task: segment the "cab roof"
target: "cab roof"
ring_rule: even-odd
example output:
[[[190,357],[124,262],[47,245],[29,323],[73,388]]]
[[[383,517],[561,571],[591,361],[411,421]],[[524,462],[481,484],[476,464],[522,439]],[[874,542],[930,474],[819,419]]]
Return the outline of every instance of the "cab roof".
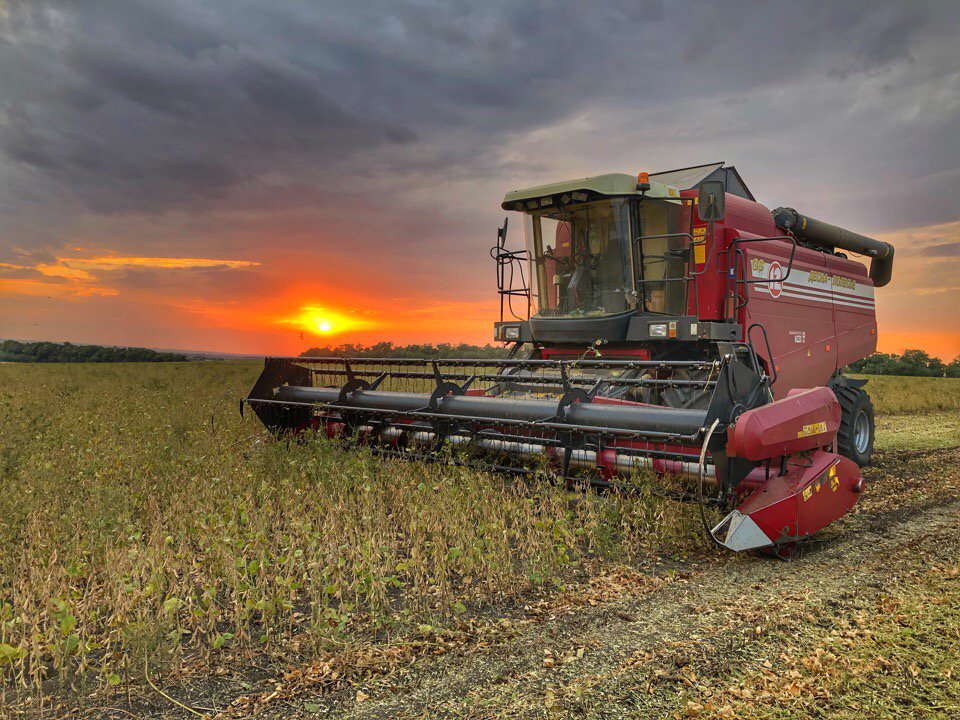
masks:
[[[507,193],[502,203],[502,208],[508,210],[522,210],[533,209],[528,203],[558,196],[558,201],[564,194],[571,195],[575,192],[606,196],[641,195],[636,189],[637,177],[622,173],[610,173],[516,190]],[[645,193],[647,197],[668,199],[681,197],[679,192],[694,189],[702,180],[722,180],[727,192],[751,200],[755,198],[734,166],[726,166],[723,161],[649,174],[650,190]]]
[[[636,189],[637,177],[623,173],[610,173],[515,190],[507,193],[502,203],[502,208],[506,210],[534,209],[527,206],[527,202],[559,196],[558,200],[565,195],[572,196],[573,193],[583,193],[606,196],[638,195],[642,194]],[[650,178],[650,190],[643,194],[647,197],[679,200],[680,193],[677,188]],[[518,203],[524,206],[518,208]]]

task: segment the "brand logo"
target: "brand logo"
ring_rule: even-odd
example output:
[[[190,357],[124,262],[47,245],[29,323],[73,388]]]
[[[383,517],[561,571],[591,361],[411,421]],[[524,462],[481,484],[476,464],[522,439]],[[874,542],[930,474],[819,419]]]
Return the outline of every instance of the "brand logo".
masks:
[[[772,261],[770,266],[768,278],[770,282],[768,286],[770,293],[773,298],[777,298],[782,294],[783,288],[783,282],[784,272],[778,261]]]

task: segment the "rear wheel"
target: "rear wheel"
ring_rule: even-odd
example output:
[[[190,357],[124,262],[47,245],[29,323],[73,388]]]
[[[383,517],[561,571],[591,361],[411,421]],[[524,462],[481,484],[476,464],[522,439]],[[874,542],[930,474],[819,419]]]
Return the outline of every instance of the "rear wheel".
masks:
[[[860,388],[839,386],[833,388],[842,409],[841,422],[837,438],[838,452],[863,467],[869,464],[873,451],[875,435],[874,410],[868,394]]]

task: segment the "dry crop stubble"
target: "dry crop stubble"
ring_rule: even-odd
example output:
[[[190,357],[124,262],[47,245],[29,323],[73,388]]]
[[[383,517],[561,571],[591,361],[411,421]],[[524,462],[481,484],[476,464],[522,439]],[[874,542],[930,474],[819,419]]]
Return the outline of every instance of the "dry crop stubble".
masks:
[[[648,485],[639,494],[573,495],[542,478],[519,482],[443,462],[426,464],[381,459],[364,450],[346,450],[327,441],[277,442],[265,437],[253,419],[241,422],[233,411],[258,371],[255,363],[72,365],[7,365],[0,369],[0,515],[5,521],[0,547],[0,664],[6,689],[71,685],[78,688],[109,687],[141,678],[144,667],[172,670],[188,658],[192,666],[211,664],[226,652],[270,653],[297,637],[300,648],[321,647],[327,637],[350,643],[385,633],[400,635],[425,623],[452,622],[530,592],[559,587],[585,568],[626,561],[644,554],[681,551],[700,546],[691,508],[665,499]],[[211,433],[210,412],[218,407]]]

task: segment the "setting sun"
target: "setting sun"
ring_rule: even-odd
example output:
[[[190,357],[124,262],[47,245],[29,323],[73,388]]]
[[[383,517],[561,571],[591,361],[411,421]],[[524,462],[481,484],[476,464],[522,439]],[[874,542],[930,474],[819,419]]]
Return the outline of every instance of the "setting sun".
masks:
[[[291,326],[303,332],[308,332],[315,335],[326,335],[337,334],[371,327],[372,323],[367,320],[361,320],[349,314],[332,310],[330,308],[312,305],[305,305],[300,307],[298,312],[289,317],[277,321],[281,324]]]

